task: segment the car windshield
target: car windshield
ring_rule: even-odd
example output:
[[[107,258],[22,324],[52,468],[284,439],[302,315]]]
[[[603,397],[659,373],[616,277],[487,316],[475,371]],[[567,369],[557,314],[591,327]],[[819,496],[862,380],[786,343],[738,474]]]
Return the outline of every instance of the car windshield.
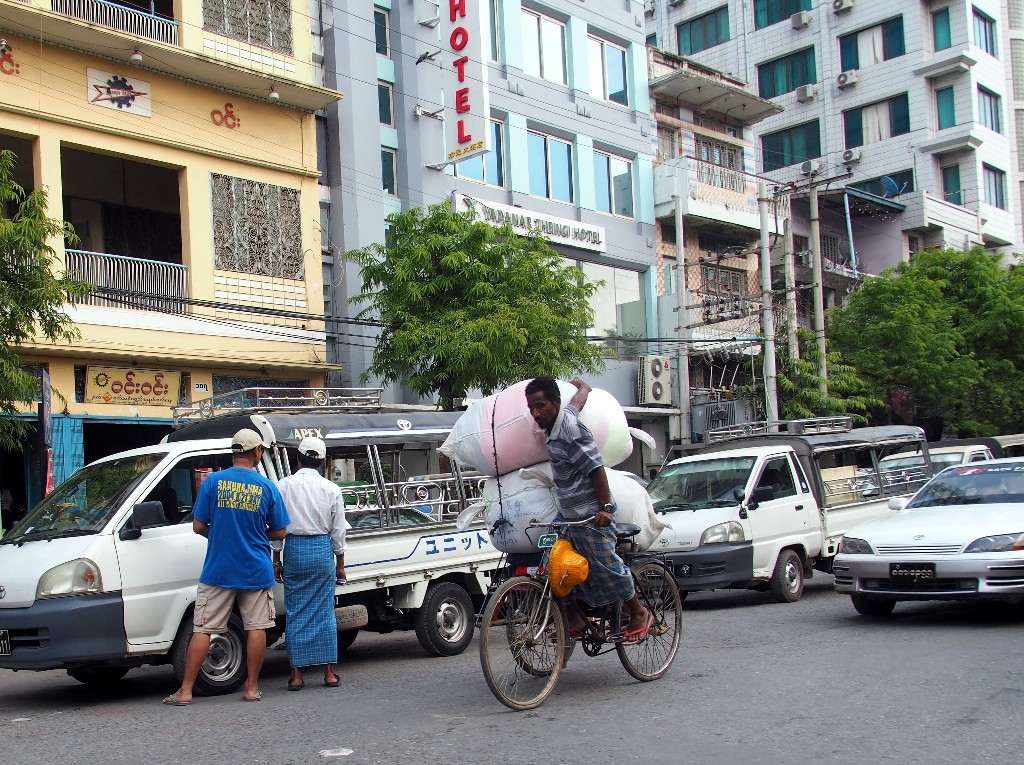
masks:
[[[146,455],[113,460],[84,467],[55,489],[3,538],[2,544],[15,544],[35,540],[96,533],[104,527],[114,512],[121,506],[124,499],[159,462],[162,455]]]
[[[692,461],[668,466],[647,486],[656,510],[694,510],[711,507],[735,505],[737,501],[734,492],[745,488],[755,461],[755,457],[734,457]]]
[[[936,472],[940,471],[948,467],[963,463],[963,452],[947,452],[937,454],[931,453],[931,461]]]
[[[952,505],[1007,503],[1024,503],[1024,461],[983,466],[975,465],[954,467],[946,470],[931,480],[907,505],[908,509]]]

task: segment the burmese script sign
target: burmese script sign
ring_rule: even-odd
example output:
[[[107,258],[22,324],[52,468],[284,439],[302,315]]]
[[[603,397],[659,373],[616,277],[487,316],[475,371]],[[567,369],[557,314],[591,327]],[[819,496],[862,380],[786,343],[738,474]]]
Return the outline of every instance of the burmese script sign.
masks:
[[[137,405],[176,406],[179,402],[180,372],[92,366],[87,366],[85,403],[100,403]]]
[[[507,223],[519,233],[537,232],[553,243],[598,252],[606,252],[605,231],[604,227],[532,212],[524,209],[478,200],[461,194],[456,196],[456,210],[474,209],[481,220],[498,227]]]

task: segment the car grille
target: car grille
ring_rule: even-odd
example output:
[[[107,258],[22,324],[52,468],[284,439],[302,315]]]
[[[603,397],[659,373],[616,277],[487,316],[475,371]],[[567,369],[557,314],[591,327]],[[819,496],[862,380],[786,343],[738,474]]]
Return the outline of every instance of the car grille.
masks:
[[[867,591],[915,593],[946,592],[966,592],[977,591],[978,584],[976,579],[937,578],[914,581],[908,581],[897,579],[883,578],[885,579],[868,579],[862,580],[862,590]]]
[[[936,555],[951,555],[958,554],[964,545],[956,545],[880,545],[875,548],[878,555],[911,555],[915,554]]]

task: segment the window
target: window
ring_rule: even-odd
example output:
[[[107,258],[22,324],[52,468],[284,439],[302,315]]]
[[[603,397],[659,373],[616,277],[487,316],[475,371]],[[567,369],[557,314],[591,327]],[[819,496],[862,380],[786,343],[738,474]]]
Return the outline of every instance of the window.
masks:
[[[263,2],[240,3],[235,0],[202,0],[203,29],[253,45],[288,54],[293,52],[292,8],[290,0],[271,0]],[[152,9],[150,2],[140,3],[136,2],[116,2],[112,5]],[[165,10],[170,11],[170,3],[166,3]],[[199,5],[193,1],[186,5]]]
[[[974,30],[974,41],[976,45],[987,53],[993,56],[997,56],[995,21],[975,8],[973,12]]]
[[[632,218],[634,214],[633,200],[632,163],[619,157],[594,151],[594,163],[596,206],[599,211]]]
[[[648,47],[652,47],[657,48],[657,34],[650,34],[646,36],[645,45]]]
[[[787,20],[794,14],[802,10],[811,10],[812,6],[811,0],[754,0],[754,7],[755,29],[760,29]]]
[[[374,14],[375,36],[376,50],[377,54],[385,56],[390,56],[390,35],[389,12],[379,8],[374,8]]]
[[[937,90],[935,94],[937,111],[937,126],[939,130],[944,129],[956,125],[955,111],[954,88],[951,86]]]
[[[819,124],[818,120],[813,121],[762,136],[762,161],[764,171],[769,171],[821,156]]]
[[[935,51],[945,50],[952,46],[949,7],[938,10],[931,14],[932,19],[933,47]]]
[[[378,96],[379,122],[384,125],[391,126],[394,124],[393,115],[393,89],[391,84],[382,81],[378,81]]]
[[[728,5],[722,7],[677,26],[678,50],[679,55],[690,55],[726,42],[730,39],[729,26]]]
[[[960,176],[960,169],[958,164],[941,167],[941,174],[943,198],[947,201],[958,205],[962,205],[962,200]]]
[[[796,496],[797,491],[788,457],[782,456],[767,460],[754,490],[761,488],[772,488],[774,499]]]
[[[529,132],[528,138],[529,183],[530,194],[570,203],[574,200],[573,181],[572,147],[568,142],[539,133]]]
[[[393,195],[397,194],[396,175],[397,153],[394,149],[381,147],[381,154],[382,189],[386,192]]]
[[[762,64],[757,67],[759,94],[762,98],[773,98],[793,90],[802,85],[811,84],[817,82],[814,46],[806,49]]]
[[[698,248],[703,253],[709,253],[713,255],[724,255],[730,252],[735,253],[744,253],[747,249],[747,244],[740,240],[726,238],[709,234],[698,232]]]
[[[843,112],[846,148],[854,148],[910,132],[908,98],[906,93],[893,98],[863,107]]]
[[[841,65],[843,71],[862,68],[901,56],[905,54],[903,22],[902,16],[859,32],[839,37]]]
[[[621,337],[643,338],[647,336],[646,312],[642,286],[642,274],[635,271],[586,262],[577,262],[588,282],[604,282],[590,300],[594,313],[594,322],[591,334],[599,336],[615,335]]]
[[[984,199],[986,203],[1001,209],[1007,209],[1006,201],[1005,180],[1005,173],[984,163],[983,168],[984,194]]]
[[[504,187],[503,140],[502,122],[491,120],[490,129],[491,148],[490,152],[456,163],[455,170],[458,177],[476,180],[491,185]]]
[[[524,73],[561,84],[566,84],[566,50],[564,25],[552,19],[524,9],[522,12],[523,56]]]
[[[1001,100],[999,96],[992,92],[979,86],[978,89],[978,102],[979,120],[982,125],[998,133],[1002,133],[1001,106]]]
[[[850,184],[851,188],[863,191],[883,197],[893,197],[914,191],[914,175],[911,169],[892,173],[866,181]]]
[[[588,37],[588,47],[590,86],[590,93],[595,99],[611,101],[625,106],[628,102],[626,71],[626,52],[623,48],[594,37]]]
[[[658,159],[663,161],[673,159],[679,156],[679,147],[678,130],[670,126],[658,125]]]
[[[697,178],[699,182],[739,192],[744,192],[745,179],[741,172],[743,164],[742,151],[739,147],[710,139],[700,135],[695,135],[694,155],[697,160]]]
[[[708,295],[727,297],[740,296],[745,297],[747,289],[747,272],[742,270],[709,265],[702,265],[701,270],[701,291]]]

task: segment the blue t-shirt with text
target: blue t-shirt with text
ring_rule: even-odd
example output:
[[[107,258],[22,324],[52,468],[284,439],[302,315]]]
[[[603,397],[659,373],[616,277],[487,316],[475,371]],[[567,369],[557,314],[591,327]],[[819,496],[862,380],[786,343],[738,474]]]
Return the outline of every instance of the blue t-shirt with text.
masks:
[[[209,524],[208,547],[199,582],[230,589],[262,589],[275,585],[268,531],[286,528],[290,522],[281,494],[274,483],[255,470],[233,467],[208,476],[202,484],[193,509],[194,519]]]

